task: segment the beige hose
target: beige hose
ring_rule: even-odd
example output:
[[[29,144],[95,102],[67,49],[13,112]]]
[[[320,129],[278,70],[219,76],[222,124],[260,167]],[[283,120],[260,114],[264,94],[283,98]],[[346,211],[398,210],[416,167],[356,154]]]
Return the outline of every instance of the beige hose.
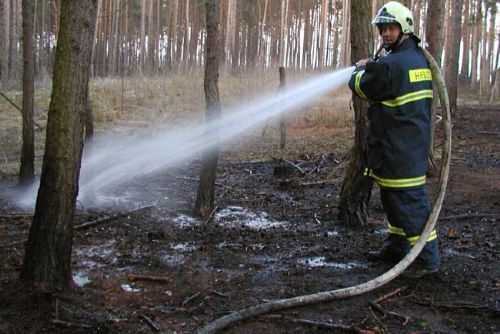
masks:
[[[388,283],[402,273],[419,255],[436,224],[442,205],[444,199],[449,172],[451,149],[451,118],[447,91],[441,74],[438,66],[433,58],[427,51],[422,49],[430,65],[434,80],[438,89],[441,105],[443,110],[445,143],[442,152],[442,164],[438,186],[438,193],[431,212],[419,239],[409,253],[397,264],[387,272],[367,282],[354,286],[341,289],[294,297],[286,299],[278,300],[257,305],[238,311],[217,319],[198,330],[197,334],[215,333],[240,321],[271,312],[287,309],[295,307],[326,302],[359,295],[371,291]]]

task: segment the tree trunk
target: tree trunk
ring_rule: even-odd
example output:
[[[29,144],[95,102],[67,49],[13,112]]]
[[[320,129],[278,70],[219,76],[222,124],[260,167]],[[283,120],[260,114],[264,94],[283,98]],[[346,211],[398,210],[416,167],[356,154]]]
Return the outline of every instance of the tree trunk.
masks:
[[[86,143],[91,142],[94,136],[94,112],[92,106],[90,94],[90,89],[87,89],[87,93],[86,93],[84,110],[85,114],[84,120],[85,136],[85,141]]]
[[[429,4],[427,9],[426,38],[428,45],[427,50],[434,58],[437,64],[440,65],[443,46],[443,26],[444,8],[445,0],[429,0]],[[438,94],[437,89],[433,88],[433,103],[431,115],[431,139],[429,155],[429,173],[433,174],[437,172],[436,168],[434,147],[436,123],[436,113],[438,101]]]
[[[48,116],[45,150],[40,184],[33,221],[30,230],[21,275],[21,279],[37,290],[50,291],[67,289],[71,280],[71,254],[73,231],[73,224],[83,143],[83,118],[88,86],[92,41],[96,8],[96,0],[66,0],[62,3],[58,46],[56,50],[52,93]]]
[[[366,156],[368,131],[367,104],[358,97],[353,94],[353,106],[355,114],[355,139],[354,146],[351,152],[350,163],[343,183],[340,197],[338,217],[344,224],[357,227],[365,225],[368,218],[368,207],[370,199],[373,182],[370,178],[364,176],[364,171],[366,167]],[[371,12],[371,9],[369,0],[353,0],[351,3],[351,40],[352,56],[351,60],[353,63],[360,59],[367,58],[370,54],[370,46],[373,40],[371,27],[368,23]]]
[[[8,66],[9,34],[9,1],[0,1],[0,80],[2,83],[6,83],[8,79]]]
[[[470,59],[469,55],[470,51],[471,34],[470,33],[471,29],[470,28],[470,0],[464,0],[464,21],[462,27],[463,46],[462,49],[462,64],[460,73],[459,78],[460,78],[459,83],[462,85],[464,85],[469,81],[470,77],[469,65]]]
[[[342,46],[341,53],[341,68],[347,67],[349,64],[351,59],[350,54],[351,49],[355,49],[349,44],[351,39],[350,37],[351,31],[350,27],[352,27],[351,11],[348,0],[343,0],[343,5],[342,9],[343,13],[342,18],[342,39],[341,48]],[[360,22],[360,24],[364,25],[368,24],[370,16],[365,17],[366,22]],[[364,55],[365,58],[369,56],[368,53]]]
[[[206,118],[207,122],[214,121],[220,117],[221,109],[218,85],[219,67],[219,31],[218,33],[219,17],[218,0],[206,0],[206,23],[207,29],[206,52],[206,59],[204,83],[205,98],[206,104]],[[214,148],[206,153],[202,164],[202,168],[200,174],[200,181],[197,193],[196,202],[194,208],[194,213],[204,219],[209,219],[214,209],[214,203],[215,183],[219,150],[217,145]]]
[[[488,96],[490,92],[489,80],[490,72],[489,67],[490,69],[489,63],[487,46],[488,36],[487,24],[488,16],[488,3],[489,2],[485,1],[485,14],[483,18],[482,25],[483,27],[482,32],[482,36],[480,64],[480,69],[479,92],[479,100],[480,104],[484,104],[489,100]]]
[[[18,39],[17,20],[19,16],[17,2],[17,0],[10,0],[9,23],[9,40],[8,63],[8,79],[15,79],[17,75],[17,57],[18,51],[17,47]]]
[[[329,0],[323,0],[322,4],[321,21],[320,45],[320,46],[318,50],[319,54],[319,68],[323,68],[326,64],[325,63],[325,56],[327,45],[327,34],[328,22],[327,20],[328,16]]]
[[[453,0],[451,7],[451,17],[453,18],[450,22],[449,47],[448,51],[446,55],[447,60],[446,73],[446,84],[448,91],[450,105],[450,109],[452,114],[457,110],[457,93],[459,57],[459,50],[461,34],[462,12],[464,0]]]
[[[140,10],[141,10],[140,32],[140,52],[138,66],[139,73],[142,75],[143,73],[143,69],[145,58],[146,49],[145,36],[145,18],[146,4],[146,0],[141,0],[141,6]]]
[[[476,90],[478,83],[478,63],[480,43],[482,26],[481,24],[482,20],[482,15],[481,6],[482,0],[477,0],[476,7],[474,13],[474,24],[472,28],[473,32],[472,40],[471,73],[471,82],[470,80],[471,89]]]
[[[286,51],[285,44],[287,27],[288,7],[288,0],[281,0],[281,8],[280,15],[281,13],[280,25],[280,29],[279,48],[278,52],[279,56],[279,62],[280,66],[286,66]]]
[[[281,113],[280,118],[279,116],[280,132],[280,148],[283,149],[285,148],[286,144],[287,128],[286,123],[287,125],[287,119],[285,113]],[[285,68],[280,66],[279,71],[279,75],[280,83],[278,89],[278,94],[281,95],[283,94],[286,88],[286,79]]]
[[[35,64],[34,43],[34,10],[32,0],[22,0],[22,19],[23,33],[22,37],[23,47],[23,92],[22,115],[23,120],[22,125],[22,146],[20,164],[19,181],[20,185],[30,185],[34,179],[34,121],[33,117],[34,111],[34,68]]]
[[[152,76],[155,72],[155,43],[156,37],[154,37],[154,21],[153,16],[154,0],[149,0],[148,7],[148,26],[147,33],[148,37],[147,58],[147,66],[148,70],[147,72]]]

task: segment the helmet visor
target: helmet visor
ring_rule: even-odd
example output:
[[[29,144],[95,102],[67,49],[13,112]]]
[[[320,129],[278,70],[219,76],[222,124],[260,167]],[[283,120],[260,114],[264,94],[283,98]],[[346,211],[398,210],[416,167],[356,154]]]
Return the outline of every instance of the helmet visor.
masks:
[[[371,23],[375,25],[382,24],[399,24],[399,21],[393,17],[383,16],[378,16],[374,18]]]

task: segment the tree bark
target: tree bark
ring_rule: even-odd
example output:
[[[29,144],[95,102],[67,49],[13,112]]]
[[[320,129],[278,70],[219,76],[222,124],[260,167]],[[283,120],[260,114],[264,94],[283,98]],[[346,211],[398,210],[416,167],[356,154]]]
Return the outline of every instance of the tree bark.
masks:
[[[446,73],[445,78],[449,96],[450,108],[452,114],[457,110],[457,95],[458,73],[458,66],[459,50],[461,34],[462,12],[464,0],[453,0],[451,7],[451,17],[453,18],[450,22],[449,47],[446,57],[447,59]]]
[[[440,65],[443,47],[443,24],[445,0],[429,0],[429,4],[427,9],[426,38],[428,45],[427,50],[434,58],[437,64]],[[431,114],[431,139],[429,155],[429,173],[433,174],[437,172],[436,168],[434,147],[436,123],[436,113],[438,101],[437,89],[433,89],[433,102]]]
[[[342,35],[341,64],[341,68],[347,67],[351,58],[350,54],[351,50],[355,48],[349,45],[351,39],[350,34],[353,33],[351,27],[353,26],[351,18],[351,8],[348,0],[343,0],[342,15]],[[365,22],[360,22],[360,24],[364,25],[368,24],[369,20],[369,16],[365,18]],[[369,54],[368,53],[364,55],[365,59]]]
[[[21,279],[37,290],[50,291],[67,289],[71,280],[71,254],[73,231],[73,224],[83,143],[83,118],[88,86],[92,40],[96,10],[96,0],[65,0],[62,4],[59,36],[56,52],[51,101],[49,109],[45,150],[40,185],[32,224],[30,230],[21,275]]]
[[[35,63],[34,42],[34,10],[32,0],[22,0],[22,19],[23,33],[22,37],[23,47],[23,93],[22,114],[23,118],[22,127],[22,146],[20,164],[19,181],[20,185],[25,186],[29,185],[33,182],[35,174],[34,169],[34,78]]]
[[[460,79],[459,81],[461,85],[465,85],[470,79],[470,73],[469,69],[470,57],[469,58],[471,37],[470,31],[473,29],[470,29],[470,4],[471,0],[464,0],[464,21],[462,27],[463,46],[462,49],[462,64],[460,73],[459,77]]]
[[[349,166],[343,183],[340,197],[338,217],[344,224],[357,227],[365,225],[368,218],[368,207],[370,199],[373,182],[370,178],[364,176],[364,172],[367,163],[366,160],[367,140],[368,132],[367,103],[353,94],[353,106],[355,114],[355,141],[351,153]],[[368,23],[371,12],[371,9],[369,0],[353,0],[351,3],[351,43],[352,53],[351,61],[354,62],[360,59],[367,58],[370,54],[370,46],[373,39],[371,27]]]
[[[287,129],[287,118],[285,114],[286,113],[281,113],[280,118],[279,116],[280,132],[280,149],[284,149],[286,145]],[[278,89],[278,94],[281,95],[283,94],[286,88],[286,76],[285,69],[283,66],[279,68],[279,73],[280,83]]]
[[[206,107],[206,118],[207,122],[214,121],[220,117],[221,109],[218,85],[219,69],[219,31],[218,33],[219,17],[218,0],[206,0],[206,24],[207,28],[206,57],[204,84]],[[205,154],[200,175],[200,179],[194,211],[195,214],[205,219],[209,219],[214,209],[214,203],[215,183],[219,150],[217,145]]]
[[[473,32],[472,40],[471,72],[471,79],[470,83],[471,89],[476,90],[478,83],[478,64],[480,44],[482,25],[481,26],[482,18],[482,12],[481,8],[482,0],[477,0],[476,7],[474,13],[474,24],[472,28]]]
[[[2,83],[6,83],[8,79],[8,66],[9,34],[9,1],[0,1],[0,80]]]

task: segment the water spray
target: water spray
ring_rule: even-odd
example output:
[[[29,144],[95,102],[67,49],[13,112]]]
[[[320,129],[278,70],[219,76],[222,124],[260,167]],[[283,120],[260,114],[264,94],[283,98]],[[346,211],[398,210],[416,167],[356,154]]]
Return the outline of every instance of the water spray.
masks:
[[[92,144],[85,148],[83,156],[79,187],[79,196],[78,200],[86,206],[99,205],[106,199],[104,194],[116,187],[129,181],[187,161],[214,147],[230,140],[280,114],[292,111],[318,97],[345,85],[349,79],[354,67],[351,67],[322,75],[287,90],[278,96],[274,95],[261,98],[257,101],[249,105],[241,105],[229,111],[221,118],[199,126],[170,131],[150,130],[146,138],[122,138],[110,140],[95,139]],[[34,184],[32,188],[21,196],[21,200],[16,201],[22,206],[29,207],[35,203],[38,184]]]
[[[437,64],[431,55],[426,50],[421,49],[429,62],[433,78],[438,89],[440,102],[443,110],[444,126],[444,133],[445,141],[443,146],[442,153],[440,176],[438,184],[438,192],[433,207],[426,224],[417,242],[406,256],[390,270],[379,276],[367,282],[346,288],[290,298],[278,300],[253,306],[230,314],[215,320],[196,332],[199,334],[215,333],[240,321],[245,320],[260,315],[296,307],[333,301],[359,295],[376,289],[390,282],[402,273],[417,257],[424,247],[431,233],[435,226],[441,209],[445,194],[448,179],[451,153],[451,116],[448,97],[445,84]]]

